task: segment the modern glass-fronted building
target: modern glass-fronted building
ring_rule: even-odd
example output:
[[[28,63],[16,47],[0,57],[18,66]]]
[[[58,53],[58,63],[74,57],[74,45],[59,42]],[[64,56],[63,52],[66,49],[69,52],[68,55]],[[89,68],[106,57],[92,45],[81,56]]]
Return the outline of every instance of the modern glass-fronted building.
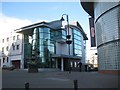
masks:
[[[83,7],[86,11],[87,13],[88,11],[89,15],[94,18],[95,27],[96,35],[97,44],[98,56],[99,70],[100,72],[111,73],[119,73],[120,71],[120,2],[101,2],[98,0],[96,1],[98,2],[81,2],[81,3]],[[82,1],[84,0],[80,0]]]
[[[69,27],[72,43],[70,45],[70,49],[68,44],[66,44],[66,36],[68,32],[67,30],[67,26],[65,25],[64,29],[62,26],[62,22],[60,21],[54,21],[52,22],[42,22],[34,24],[27,26],[21,28],[16,30],[16,32],[21,33],[22,33],[24,38],[23,37],[23,42],[24,48],[23,46],[24,54],[24,68],[27,68],[30,61],[32,57],[35,57],[36,61],[37,59],[38,67],[41,68],[58,68],[62,70],[62,71],[70,69],[68,68],[70,67],[77,67],[78,62],[82,62],[85,63],[85,59],[86,43],[85,41],[88,39],[85,33],[82,28],[78,22],[74,22],[74,24],[70,24]]]

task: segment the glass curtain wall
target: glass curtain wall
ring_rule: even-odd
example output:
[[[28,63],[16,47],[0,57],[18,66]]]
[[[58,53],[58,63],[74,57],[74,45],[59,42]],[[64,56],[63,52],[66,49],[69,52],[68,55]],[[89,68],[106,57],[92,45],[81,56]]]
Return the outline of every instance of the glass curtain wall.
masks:
[[[56,33],[56,39],[66,39],[66,37],[67,33],[65,29],[61,29],[63,30],[57,30]]]
[[[55,48],[56,48],[55,44],[57,39],[66,39],[66,30],[62,29],[64,30],[53,30],[47,27],[38,27],[31,29],[34,31],[30,34],[32,35],[24,34],[24,53],[25,61],[25,65],[26,69],[28,67],[27,64],[33,57],[37,60],[38,66],[40,68],[52,68],[56,67],[56,63],[54,58],[51,57],[53,53],[54,54],[56,53],[55,50],[56,52]]]
[[[73,34],[73,55],[82,57],[82,35],[79,30],[75,29],[72,30]]]
[[[32,36],[30,36],[26,34],[24,34],[24,68],[27,68],[28,67],[27,63],[31,60],[32,52]]]
[[[40,35],[39,36],[39,48],[40,54],[39,55],[41,63],[40,67],[47,68],[51,68],[55,66],[54,64],[53,66],[54,62],[54,61],[51,57],[51,55],[55,53],[55,34],[54,30],[50,30],[52,29],[45,27],[42,27],[38,28],[38,30]]]

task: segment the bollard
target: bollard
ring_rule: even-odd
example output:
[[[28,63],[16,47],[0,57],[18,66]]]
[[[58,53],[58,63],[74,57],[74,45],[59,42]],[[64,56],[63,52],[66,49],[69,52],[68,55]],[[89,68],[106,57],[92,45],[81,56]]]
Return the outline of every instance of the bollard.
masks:
[[[76,80],[74,80],[74,90],[78,90],[78,81]]]
[[[29,90],[29,83],[25,83],[25,90]]]
[[[69,70],[69,74],[71,74],[71,70]]]
[[[71,74],[71,70],[72,70],[70,66],[69,68],[69,74]]]

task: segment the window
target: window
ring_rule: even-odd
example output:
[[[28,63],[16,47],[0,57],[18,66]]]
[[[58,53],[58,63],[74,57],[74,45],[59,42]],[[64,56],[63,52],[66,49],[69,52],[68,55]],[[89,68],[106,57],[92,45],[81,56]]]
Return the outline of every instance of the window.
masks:
[[[67,30],[60,30],[56,32],[56,38],[59,39],[66,39],[67,32],[65,31]]]
[[[3,63],[5,63],[5,58],[3,58]]]
[[[4,39],[2,39],[3,44],[4,43]]]
[[[15,40],[15,36],[13,36],[13,40]]]
[[[9,62],[9,58],[7,56],[7,64]]]
[[[16,49],[19,50],[19,45],[18,46],[17,44]]]
[[[4,52],[4,47],[2,47],[2,52]]]
[[[79,30],[73,29],[73,54],[76,56],[81,56],[82,58],[82,36]]]
[[[17,40],[21,39],[20,38],[18,34],[17,36]]]
[[[15,50],[15,45],[11,46],[13,47],[13,50]]]
[[[9,48],[9,47],[7,45],[6,50],[7,52]]]
[[[7,38],[7,43],[9,40],[9,38]]]

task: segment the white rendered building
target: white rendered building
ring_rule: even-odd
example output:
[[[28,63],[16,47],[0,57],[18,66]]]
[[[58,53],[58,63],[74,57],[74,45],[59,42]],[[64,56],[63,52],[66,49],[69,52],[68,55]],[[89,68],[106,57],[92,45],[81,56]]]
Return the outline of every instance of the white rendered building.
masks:
[[[23,57],[22,59],[23,55],[23,51],[22,46],[23,48],[22,38],[22,34],[17,33],[13,32],[9,32],[11,33],[7,33],[0,36],[0,67],[3,67],[4,65],[8,66],[13,65],[16,67],[14,68],[22,68],[23,66]]]

